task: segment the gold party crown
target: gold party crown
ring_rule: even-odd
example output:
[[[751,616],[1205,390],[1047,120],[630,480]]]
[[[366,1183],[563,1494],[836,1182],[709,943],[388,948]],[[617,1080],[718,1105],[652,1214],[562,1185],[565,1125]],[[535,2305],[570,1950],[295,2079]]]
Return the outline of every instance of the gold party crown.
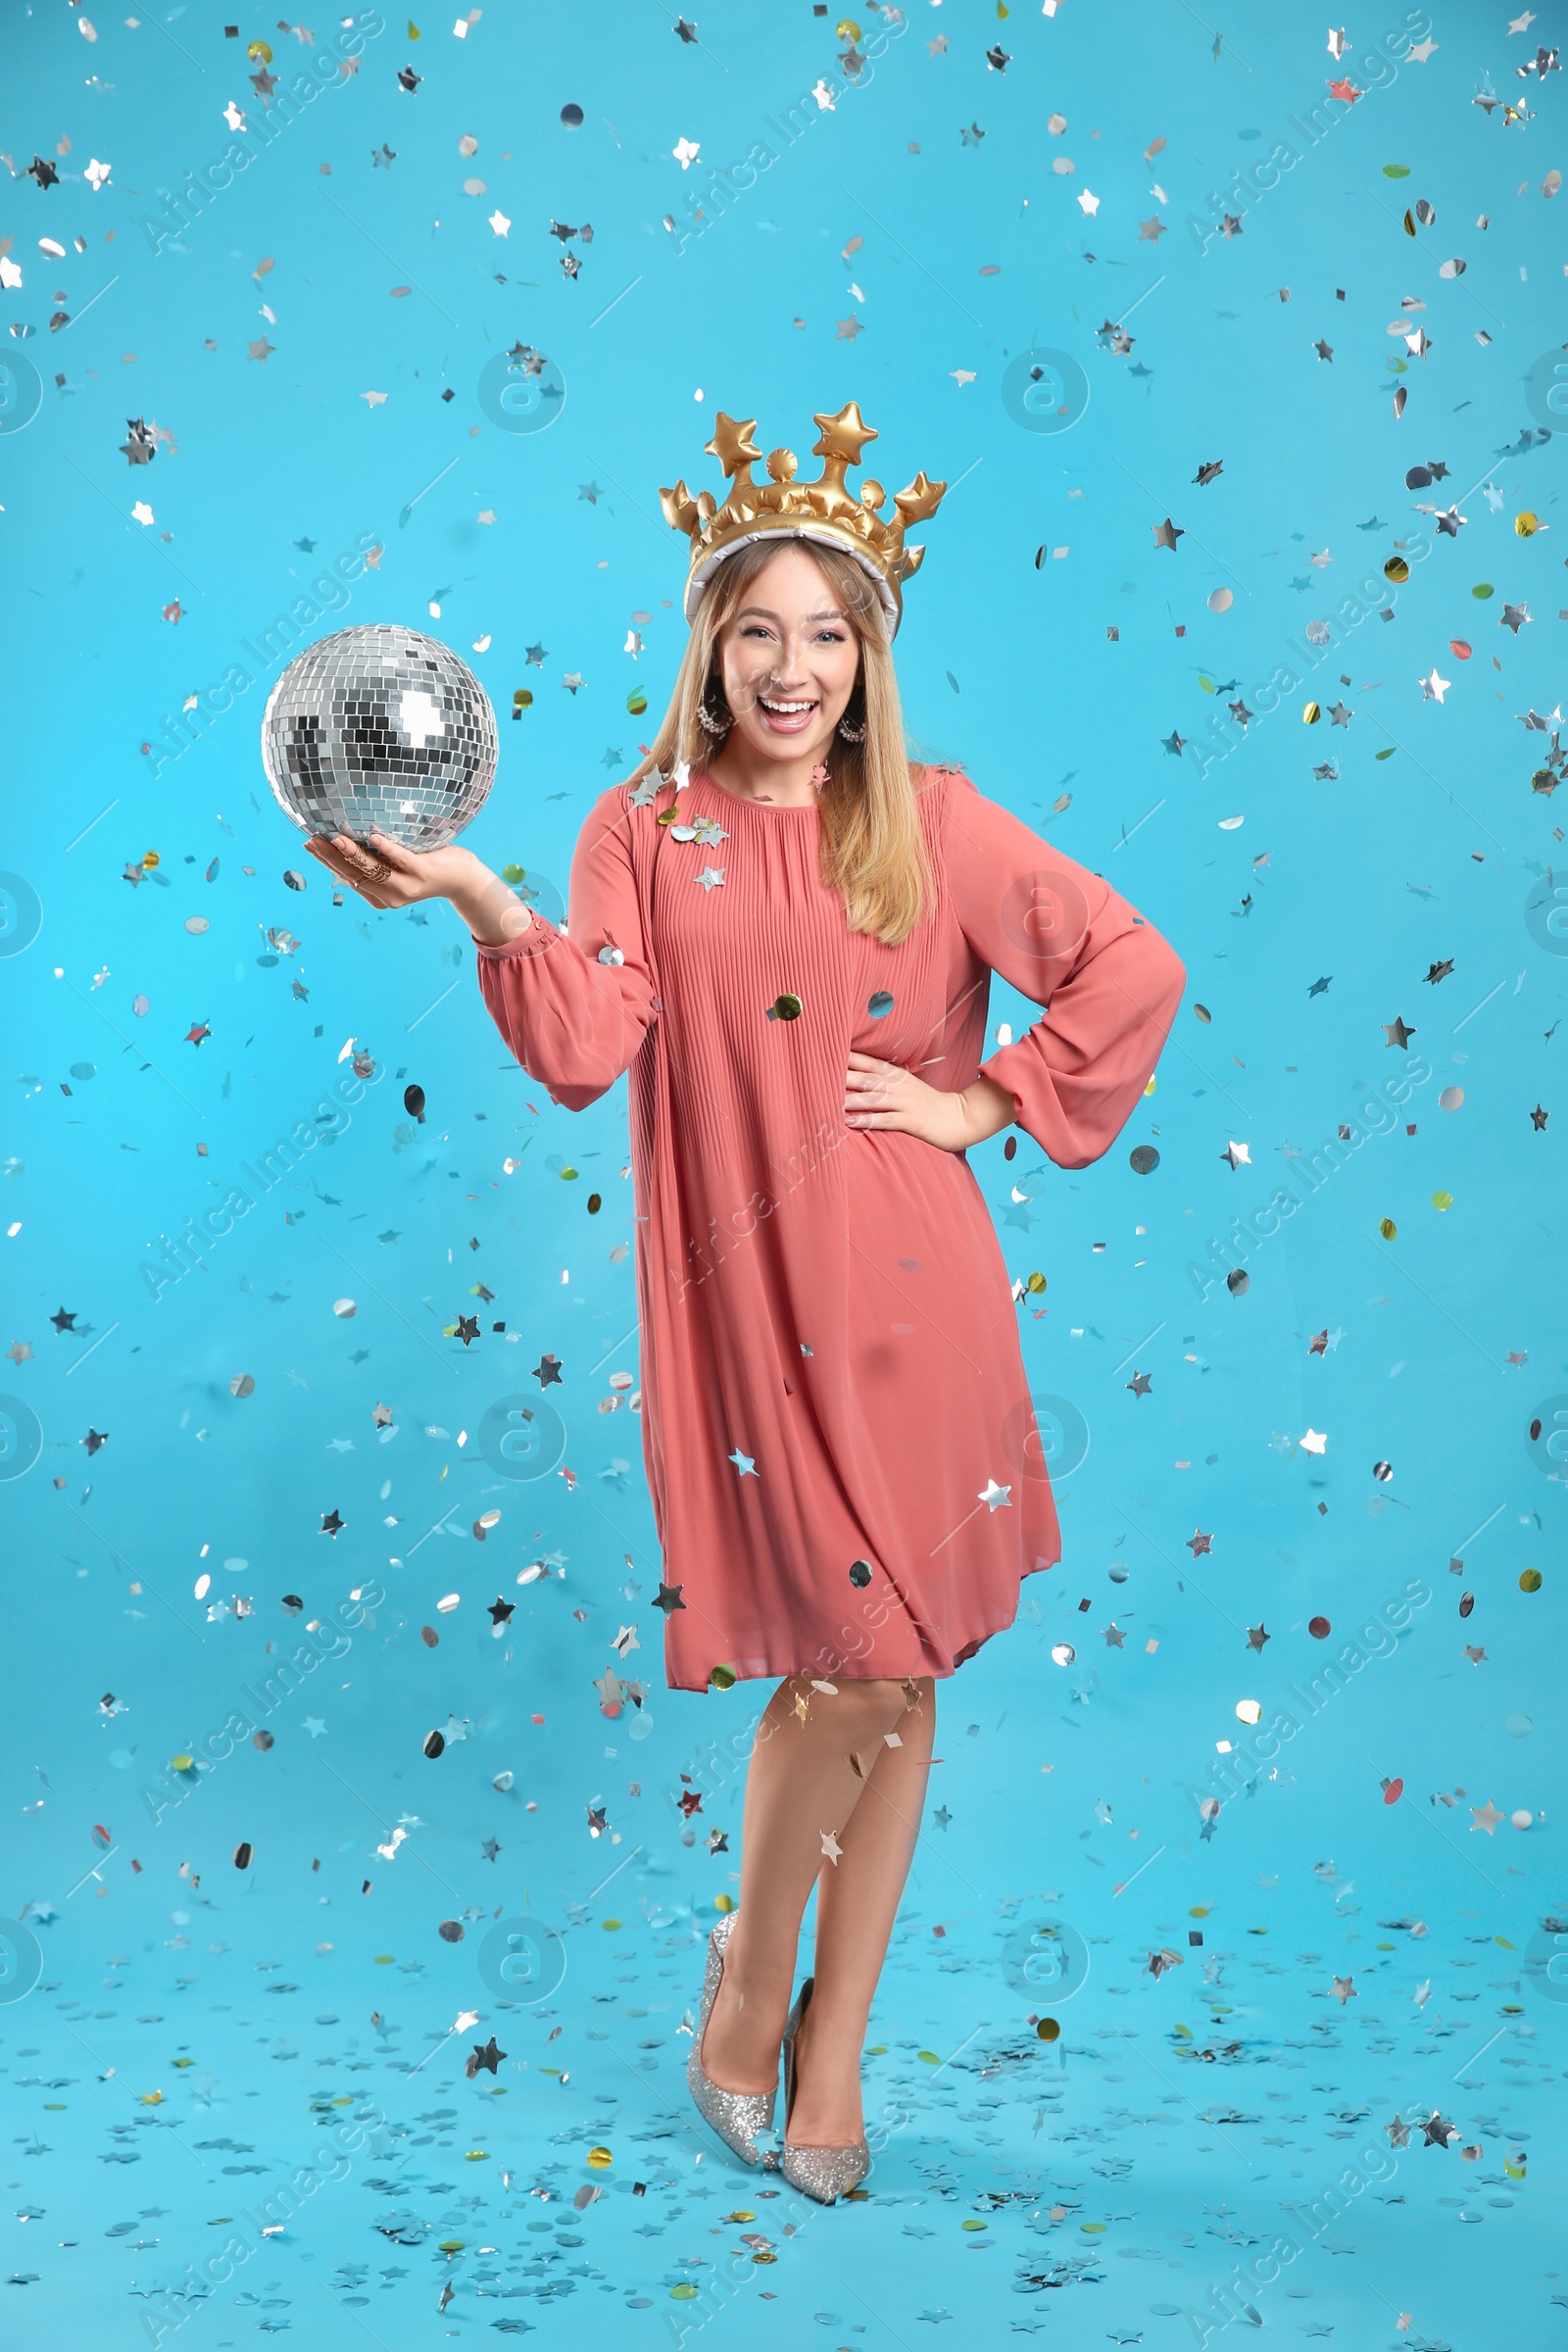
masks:
[[[857,498],[845,488],[846,467],[860,466],[863,446],[878,435],[863,423],[858,404],[852,401],[837,415],[813,414],[821,433],[811,453],[825,460],[818,479],[796,483],[797,460],[792,451],[779,447],[766,455],[767,481],[754,482],[750,466],[763,455],[752,438],[757,419],[737,421],[720,411],[706,451],[718,459],[731,486],[721,507],[708,489],[693,498],[682,480],[659,493],[666,522],[688,534],[693,555],[684,602],[686,617],[693,620],[706,583],[724,559],[752,541],[777,533],[820,541],[849,552],[871,577],[887,612],[890,636],[896,632],[902,615],[902,584],[917,571],[926,550],[904,545],[905,528],[932,516],[946,492],[947,482],[930,482],[923,470],[893,499],[894,517],[884,522],[877,514],[887,495],[879,481],[865,479]]]

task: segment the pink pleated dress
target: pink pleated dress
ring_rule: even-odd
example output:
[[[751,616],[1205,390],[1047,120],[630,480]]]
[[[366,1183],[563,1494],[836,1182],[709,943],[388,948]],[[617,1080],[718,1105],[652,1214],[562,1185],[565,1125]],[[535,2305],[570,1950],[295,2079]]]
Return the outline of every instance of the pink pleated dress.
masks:
[[[1016,1615],[1021,1578],[1059,1559],[1059,1530],[1022,1361],[1015,1304],[995,1228],[967,1158],[902,1132],[846,1126],[844,1081],[852,1049],[906,1066],[941,1090],[961,1091],[982,1070],[1013,1095],[1017,1122],[1059,1166],[1081,1168],[1109,1149],[1150,1081],[1181,995],[1185,967],[1165,941],[1102,880],[1061,856],[956,769],[913,770],[937,889],[913,933],[896,949],[848,928],[842,897],[820,879],[818,809],[746,802],[700,770],[680,790],[612,787],[596,801],[572,858],[566,928],[541,920],[504,947],[475,943],[483,998],[516,1060],[563,1107],[585,1108],[628,1070],[644,1452],[666,1591],[665,1660],[669,1687],[702,1690],[714,1676],[945,1677]],[[982,1061],[992,970],[1045,1008],[1025,1036]]]

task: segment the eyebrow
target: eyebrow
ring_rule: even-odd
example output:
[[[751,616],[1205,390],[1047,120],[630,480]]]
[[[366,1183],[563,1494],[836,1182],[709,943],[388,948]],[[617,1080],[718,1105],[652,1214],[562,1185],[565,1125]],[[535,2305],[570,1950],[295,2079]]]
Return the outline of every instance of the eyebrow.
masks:
[[[752,614],[775,620],[780,619],[778,613],[766,608],[748,607],[743,609],[736,614],[737,618]],[[807,622],[830,618],[845,618],[844,613],[836,608],[828,611],[812,613],[806,616]]]

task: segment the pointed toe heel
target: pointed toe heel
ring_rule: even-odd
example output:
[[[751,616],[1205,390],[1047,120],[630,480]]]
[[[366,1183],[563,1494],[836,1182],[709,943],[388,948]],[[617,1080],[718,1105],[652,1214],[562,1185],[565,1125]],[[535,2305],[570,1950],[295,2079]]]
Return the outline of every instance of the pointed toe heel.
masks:
[[[803,2146],[784,2141],[780,2162],[781,2175],[789,2186],[828,2205],[859,2185],[870,2171],[870,2151],[863,2135],[856,2142],[835,2146]],[[805,1980],[787,2022],[782,2044],[782,2066],[785,2096],[785,2129],[786,2134],[796,2089],[796,2034],[813,1991],[814,1979]]]
[[[725,1949],[738,1913],[731,1912],[713,1928],[710,1935],[704,1987],[687,2069],[688,2088],[699,2113],[735,2156],[752,2168],[777,2169],[777,2152],[758,2147],[759,2138],[772,2131],[777,2088],[759,2094],[727,2091],[708,2078],[701,2062],[705,2031],[722,1979]]]

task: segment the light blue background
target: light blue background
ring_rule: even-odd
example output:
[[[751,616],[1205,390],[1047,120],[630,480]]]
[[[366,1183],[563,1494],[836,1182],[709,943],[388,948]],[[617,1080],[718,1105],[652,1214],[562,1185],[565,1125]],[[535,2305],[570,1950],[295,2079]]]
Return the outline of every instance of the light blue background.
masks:
[[[319,93],[175,234],[164,200],[262,116],[243,49],[265,37],[283,84],[326,46],[204,4],[142,15],[11,9],[4,28],[8,370],[0,458],[8,614],[7,866],[42,926],[0,964],[7,1042],[4,1379],[42,1434],[35,1465],[1,1488],[9,1629],[3,1910],[38,1941],[42,1983],[6,2010],[5,2342],[180,2342],[423,2345],[504,2325],[628,2343],[999,2343],[1017,2327],[1087,2342],[1188,2343],[1213,2289],[1371,2150],[1345,2208],[1253,2302],[1263,2343],[1561,2343],[1563,1998],[1544,1973],[1542,1921],[1560,1917],[1562,1475],[1528,1430],[1568,1388],[1560,1236],[1564,946],[1525,908],[1562,856],[1554,797],[1531,790],[1562,691],[1561,447],[1547,400],[1562,333],[1561,75],[1519,78],[1560,11],[1512,33],[1500,5],[1367,15],[1336,65],[1319,20],[1254,0],[1220,24],[1155,5],[861,12],[857,87],[831,16],[703,0],[691,44],[651,5],[362,24],[357,73]],[[1095,1169],[973,1154],[1013,1272],[1050,1283],[1018,1309],[1032,1381],[1083,1418],[1090,1449],[1058,1492],[1066,1557],[944,1694],[932,1808],[874,2024],[866,2109],[889,2132],[866,2205],[826,2213],[761,2197],[702,2133],[680,2084],[705,1933],[739,1871],[740,1747],[761,1693],[666,1694],[639,1425],[608,1379],[636,1368],[623,1088],[572,1118],[508,1061],[451,911],[341,908],[266,791],[256,744],[270,668],[245,654],[340,556],[384,551],[302,634],[384,618],[432,630],[473,663],[501,717],[502,770],[470,845],[562,889],[585,808],[648,740],[678,657],[685,548],[659,519],[660,485],[720,486],[702,449],[720,407],[808,459],[811,414],[857,399],[879,479],[947,478],[897,651],[911,732],[1142,908],[1185,956],[1191,983],[1152,1097]],[[193,1271],[153,1300],[142,1262],[323,1103],[350,1039],[379,1079]],[[375,1621],[172,1805],[165,1773],[288,1656],[300,1627],[379,1579]],[[1249,1257],[1244,1297],[1191,1273],[1396,1071],[1432,1073]],[[162,2300],[316,2155],[331,2098],[374,2107],[367,2146],[210,2295]],[[551,1350],[571,1483],[499,1477],[476,1433]],[[504,431],[479,400],[482,371],[519,341],[549,355],[566,394],[548,430]],[[1089,397],[1061,433],[1023,430],[1003,397],[1007,368],[1035,348],[1066,355]],[[559,1987],[504,2006],[476,1958],[491,1924],[532,1917]],[[1046,1919],[1091,1966],[1051,2049],[1033,2035]],[[1247,1698],[1301,1728],[1226,1787],[1210,1777]],[[1316,1715],[1291,1694],[1413,1585],[1405,1630],[1373,1637]],[[237,662],[254,680],[173,759],[169,722]],[[771,138],[777,159],[691,233],[707,175]],[[647,1706],[606,1719],[593,1682],[640,1673]],[[1411,578],[1348,625],[1402,540]],[[460,2060],[493,2030],[507,2058],[469,2082]],[[122,455],[127,416],[158,430],[150,466]],[[1362,95],[1298,128],[1343,72]],[[564,2211],[554,2287],[531,2259]]]

